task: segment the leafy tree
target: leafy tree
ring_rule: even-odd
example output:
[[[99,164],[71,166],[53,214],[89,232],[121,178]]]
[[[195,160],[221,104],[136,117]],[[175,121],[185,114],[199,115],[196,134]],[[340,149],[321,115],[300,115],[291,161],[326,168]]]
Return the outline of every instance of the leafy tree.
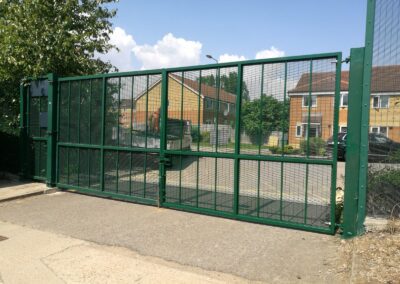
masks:
[[[109,62],[104,62],[95,57],[95,53],[105,53],[115,47],[109,43],[109,36],[112,31],[112,25],[110,20],[117,13],[103,5],[116,0],[23,0],[2,0],[0,4],[0,108],[1,114],[0,131],[15,132],[18,124],[19,102],[19,82],[25,77],[33,77],[53,72],[60,75],[78,75],[91,73],[108,72],[112,67]]]
[[[220,86],[226,91],[231,93],[236,94],[237,88],[238,73],[236,72],[231,72],[227,75],[224,74],[220,76]],[[216,85],[216,80],[215,76],[213,74],[206,76],[202,77],[202,83],[211,86],[215,87]],[[247,87],[246,82],[242,81],[242,98],[246,101],[250,100],[249,99],[249,92]]]
[[[243,128],[253,144],[262,145],[265,141],[272,131],[278,131],[287,132],[288,126],[289,102],[284,103],[271,96],[263,94],[260,98],[252,101],[245,101],[242,106],[242,120]]]

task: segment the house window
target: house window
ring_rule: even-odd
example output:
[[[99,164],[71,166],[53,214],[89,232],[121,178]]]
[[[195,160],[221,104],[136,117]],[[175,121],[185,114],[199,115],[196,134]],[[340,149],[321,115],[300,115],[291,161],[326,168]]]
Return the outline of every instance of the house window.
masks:
[[[385,125],[385,127],[381,126],[377,126],[375,127],[371,127],[371,128],[370,132],[373,133],[379,133],[385,135],[387,138],[388,134],[388,129]]]
[[[310,96],[306,95],[308,96],[303,96],[303,101],[302,103],[303,107],[308,107],[309,105],[310,100]],[[317,105],[317,96],[311,96],[311,107],[316,107]]]
[[[345,94],[341,94],[340,99],[340,107],[348,107],[348,95],[346,92]]]
[[[205,102],[205,108],[208,109],[213,109],[214,104],[213,100],[209,99],[206,99]]]
[[[339,132],[342,133],[347,133],[347,126],[340,126],[339,128]]]
[[[301,137],[302,135],[302,126],[303,125],[299,124],[297,125],[296,126],[296,137]]]
[[[389,104],[389,96],[373,96],[373,108],[388,108]]]
[[[310,129],[308,132],[307,127],[308,123],[303,123],[302,126],[303,131],[302,136],[307,138],[308,134],[310,138],[311,137],[321,137],[321,127],[319,123],[311,123],[310,125]]]

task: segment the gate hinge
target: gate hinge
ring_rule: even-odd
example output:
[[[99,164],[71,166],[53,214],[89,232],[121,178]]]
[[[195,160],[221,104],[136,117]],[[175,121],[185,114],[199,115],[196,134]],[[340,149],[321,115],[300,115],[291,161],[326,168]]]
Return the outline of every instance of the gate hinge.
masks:
[[[345,58],[343,61],[342,59],[342,63],[344,63],[348,64],[350,61],[351,59],[352,58],[349,57]]]

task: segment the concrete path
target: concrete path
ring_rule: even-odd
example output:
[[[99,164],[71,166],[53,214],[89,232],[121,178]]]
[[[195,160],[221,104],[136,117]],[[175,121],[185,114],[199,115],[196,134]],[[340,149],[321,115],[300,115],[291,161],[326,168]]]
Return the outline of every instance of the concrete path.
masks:
[[[125,247],[141,255],[154,257],[192,267],[235,275],[246,279],[264,281],[270,283],[342,283],[346,280],[337,277],[332,268],[340,261],[338,249],[340,241],[337,237],[242,222],[136,204],[110,200],[70,193],[59,193],[42,195],[20,200],[0,203],[0,220],[47,232],[65,235],[76,239],[90,241],[101,245]],[[59,262],[63,264],[73,265],[74,259],[81,260],[78,251],[69,250],[69,262]],[[31,243],[32,249],[36,247],[37,243]]]
[[[10,200],[27,197],[35,195],[42,194],[49,191],[45,183],[27,182],[20,182],[16,181],[0,180],[0,202],[8,201]]]
[[[0,222],[0,235],[7,238],[0,242],[0,283],[127,283],[240,283],[249,282],[244,279],[230,275],[193,268],[166,261],[157,258],[143,256],[124,248],[106,246],[37,230],[8,223]]]

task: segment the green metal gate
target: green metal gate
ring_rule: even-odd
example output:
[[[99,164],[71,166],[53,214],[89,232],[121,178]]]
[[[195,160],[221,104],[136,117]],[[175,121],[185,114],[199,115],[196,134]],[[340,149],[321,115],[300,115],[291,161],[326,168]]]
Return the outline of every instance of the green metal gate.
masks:
[[[28,96],[29,132],[39,153],[33,158],[40,170],[47,160],[41,153],[48,153],[47,168],[54,172],[46,177],[61,189],[72,189],[91,194],[242,220],[328,233],[335,232],[335,193],[336,183],[338,116],[340,94],[341,52],[306,56],[267,59],[168,69],[59,78],[53,77],[49,86],[51,97],[49,121],[54,122],[48,130],[38,127],[37,116],[44,116],[40,109],[47,104],[46,96]],[[42,178],[46,176],[46,168],[34,173],[34,178]],[[47,143],[53,145],[46,152]]]
[[[47,77],[26,82],[21,94],[25,103],[23,107],[26,113],[24,124],[26,130],[25,135],[27,146],[24,150],[24,159],[27,166],[25,176],[40,180],[46,181],[47,175],[47,134],[48,112],[48,82]]]

